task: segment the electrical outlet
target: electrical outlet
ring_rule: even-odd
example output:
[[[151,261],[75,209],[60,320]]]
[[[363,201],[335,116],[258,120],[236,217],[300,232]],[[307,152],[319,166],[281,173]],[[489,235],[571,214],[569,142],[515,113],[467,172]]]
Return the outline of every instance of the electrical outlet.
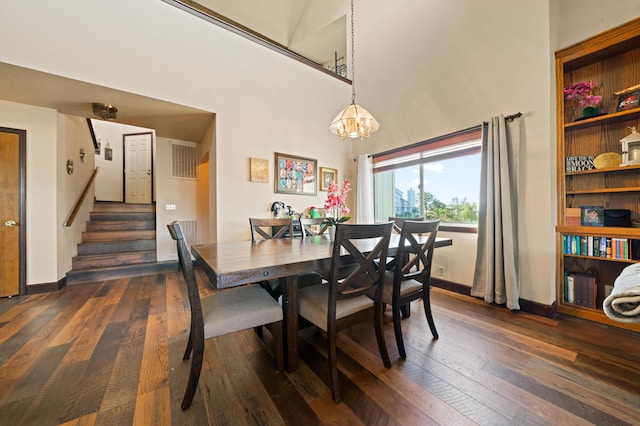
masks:
[[[440,277],[444,277],[445,275],[445,267],[443,266],[439,266],[438,269],[438,273]]]
[[[176,205],[174,204],[166,204],[165,207],[166,210],[176,210]]]

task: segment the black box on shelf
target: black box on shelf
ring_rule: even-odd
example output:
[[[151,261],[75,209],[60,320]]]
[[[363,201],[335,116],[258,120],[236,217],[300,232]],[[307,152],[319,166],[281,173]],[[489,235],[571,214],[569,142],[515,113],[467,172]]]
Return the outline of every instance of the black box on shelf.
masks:
[[[630,210],[626,209],[604,209],[604,227],[631,227],[631,214]]]

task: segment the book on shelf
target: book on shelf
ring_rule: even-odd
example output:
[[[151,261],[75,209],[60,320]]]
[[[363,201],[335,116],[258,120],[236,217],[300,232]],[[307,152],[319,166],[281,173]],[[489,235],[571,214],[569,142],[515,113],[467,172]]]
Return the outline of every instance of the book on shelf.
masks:
[[[568,272],[565,273],[564,294],[564,302],[586,307],[595,308],[596,306],[597,290],[597,278],[595,275],[587,273],[574,273]]]
[[[627,238],[612,238],[592,236],[563,235],[563,254],[568,255],[572,255],[588,257],[595,257],[611,259],[628,260],[632,260],[632,251],[633,241]]]

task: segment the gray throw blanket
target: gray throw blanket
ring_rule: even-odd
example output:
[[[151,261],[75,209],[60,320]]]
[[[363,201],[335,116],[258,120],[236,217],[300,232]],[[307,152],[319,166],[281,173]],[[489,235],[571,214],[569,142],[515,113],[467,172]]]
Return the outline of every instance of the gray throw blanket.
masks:
[[[612,293],[603,301],[603,310],[608,317],[618,322],[631,323],[640,322],[640,262],[626,267],[616,279]]]

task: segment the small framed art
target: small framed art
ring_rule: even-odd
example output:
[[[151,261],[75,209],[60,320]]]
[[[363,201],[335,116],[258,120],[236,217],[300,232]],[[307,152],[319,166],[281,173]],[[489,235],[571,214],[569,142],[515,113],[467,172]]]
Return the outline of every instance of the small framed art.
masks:
[[[637,108],[640,106],[640,89],[639,89],[628,92],[619,95],[616,110],[617,112]]]
[[[275,193],[283,193],[305,195],[317,195],[317,160],[313,159],[279,153],[275,153]]]
[[[337,185],[337,169],[322,167],[320,167],[320,191],[328,191],[329,185],[335,182]]]
[[[268,182],[268,171],[269,163],[267,159],[254,158],[250,158],[250,182],[260,182],[264,183]]]
[[[581,206],[581,226],[604,226],[604,208],[601,206]]]

